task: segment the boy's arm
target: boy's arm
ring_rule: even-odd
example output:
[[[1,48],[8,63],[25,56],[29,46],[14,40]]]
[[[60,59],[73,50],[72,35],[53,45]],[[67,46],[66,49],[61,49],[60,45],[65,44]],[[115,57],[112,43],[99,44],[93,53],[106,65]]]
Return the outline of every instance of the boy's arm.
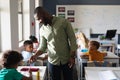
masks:
[[[83,58],[85,58],[89,56],[89,53],[81,53],[80,57]]]
[[[105,58],[106,55],[107,57],[107,53],[103,53]]]

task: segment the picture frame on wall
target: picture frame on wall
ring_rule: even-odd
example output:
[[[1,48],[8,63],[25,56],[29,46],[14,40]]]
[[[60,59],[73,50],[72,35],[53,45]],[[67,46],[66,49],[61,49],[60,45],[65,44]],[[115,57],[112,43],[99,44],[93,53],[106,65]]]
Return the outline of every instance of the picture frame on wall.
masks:
[[[74,16],[75,15],[75,11],[73,10],[68,10],[67,13],[67,15],[71,15]]]
[[[65,7],[58,7],[58,12],[65,12]]]
[[[68,17],[67,19],[71,22],[75,22],[75,18],[73,17]]]
[[[60,17],[65,18],[65,14],[60,13],[59,15],[58,13],[58,17]]]

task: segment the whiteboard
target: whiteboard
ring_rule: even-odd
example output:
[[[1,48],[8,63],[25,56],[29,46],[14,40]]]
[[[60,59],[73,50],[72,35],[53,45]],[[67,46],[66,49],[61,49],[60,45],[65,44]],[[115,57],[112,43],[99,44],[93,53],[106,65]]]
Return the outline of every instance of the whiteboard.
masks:
[[[91,33],[97,33],[101,34],[102,33],[107,33],[105,32],[109,29],[117,29],[117,33],[120,33],[120,5],[57,5],[56,8],[56,15],[58,15],[59,14],[58,9],[58,7],[65,7],[65,18],[70,17],[67,14],[67,10],[74,10],[75,12],[74,16],[72,17],[75,17],[75,21],[70,24],[72,24],[74,28],[87,28],[91,29]]]

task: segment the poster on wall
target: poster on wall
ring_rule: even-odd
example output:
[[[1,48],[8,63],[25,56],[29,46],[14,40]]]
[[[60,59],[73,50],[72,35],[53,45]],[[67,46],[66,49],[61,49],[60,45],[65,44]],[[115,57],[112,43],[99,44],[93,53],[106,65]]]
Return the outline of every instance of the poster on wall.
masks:
[[[74,16],[75,15],[75,11],[73,10],[68,10],[67,13],[67,15],[71,15]]]
[[[58,7],[58,12],[65,12],[65,7]]]
[[[65,14],[60,14],[59,12],[58,16],[64,18],[65,18]]]
[[[67,19],[71,22],[75,22],[75,18],[73,17],[68,17]]]

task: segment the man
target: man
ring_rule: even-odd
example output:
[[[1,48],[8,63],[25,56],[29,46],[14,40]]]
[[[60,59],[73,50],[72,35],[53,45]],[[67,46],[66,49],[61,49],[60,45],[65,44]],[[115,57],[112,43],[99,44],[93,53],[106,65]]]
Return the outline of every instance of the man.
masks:
[[[61,71],[63,72],[63,76],[64,80],[73,80],[72,75],[72,68],[75,62],[75,53],[77,48],[75,35],[74,33],[71,25],[69,21],[63,18],[57,17],[54,16],[54,17],[46,11],[41,7],[37,7],[34,12],[34,17],[38,22],[42,24],[42,25],[40,29],[40,45],[38,49],[38,51],[36,51],[35,55],[33,55],[30,59],[30,61],[34,61],[38,56],[45,52],[46,48],[48,51],[48,68],[51,80],[61,80]]]

